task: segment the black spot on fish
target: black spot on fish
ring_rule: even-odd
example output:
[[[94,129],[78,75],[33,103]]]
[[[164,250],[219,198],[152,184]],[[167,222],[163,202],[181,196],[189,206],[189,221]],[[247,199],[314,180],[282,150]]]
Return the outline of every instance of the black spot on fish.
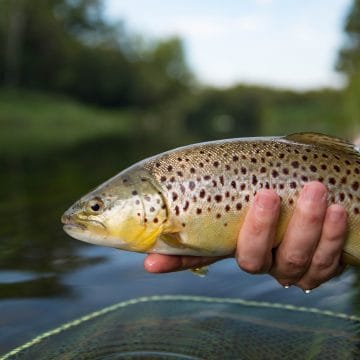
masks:
[[[189,201],[186,201],[184,206],[183,209],[185,211],[187,211],[189,207]]]
[[[133,194],[134,196],[138,194],[139,193],[135,190],[133,190],[132,192],[132,196]]]
[[[222,197],[221,195],[220,195],[215,195],[214,197],[215,201],[219,203],[220,201],[221,203]]]
[[[189,184],[189,188],[190,190],[194,190],[195,188],[195,183],[192,181],[190,181]]]
[[[317,172],[317,167],[314,165],[310,165],[309,168],[312,172]]]
[[[198,215],[201,214],[202,210],[201,208],[198,208],[197,207],[196,212]]]
[[[224,185],[224,177],[221,175],[219,178],[221,185]]]
[[[204,198],[206,194],[205,190],[203,189],[202,188],[199,194],[200,198]]]
[[[258,179],[257,179],[256,175],[252,175],[252,184],[255,185],[258,183]]]
[[[304,176],[301,176],[302,181],[307,182],[308,181],[308,177],[303,175]]]
[[[359,182],[356,181],[352,183],[352,188],[355,192],[356,191],[359,189]]]
[[[275,170],[272,171],[272,175],[274,178],[278,177],[279,173]]]

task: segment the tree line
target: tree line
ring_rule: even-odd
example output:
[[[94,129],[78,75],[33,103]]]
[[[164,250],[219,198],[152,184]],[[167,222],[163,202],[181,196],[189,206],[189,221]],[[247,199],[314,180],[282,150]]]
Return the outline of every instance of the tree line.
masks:
[[[163,122],[172,124],[176,133],[180,117],[183,126],[195,133],[199,131],[205,139],[220,134],[227,136],[237,136],[243,133],[250,135],[258,133],[265,115],[276,120],[279,116],[273,113],[282,106],[288,107],[296,103],[303,104],[305,108],[321,102],[322,109],[335,107],[334,99],[339,98],[339,92],[328,90],[322,93],[299,94],[258,87],[236,86],[228,89],[200,88],[186,61],[183,44],[179,38],[160,40],[147,39],[138,34],[129,33],[123,23],[110,24],[103,16],[103,2],[99,0],[1,0],[0,8],[0,86],[64,94],[88,103],[106,107],[119,107],[143,111],[157,111]],[[354,0],[346,20],[344,30],[347,35],[347,41],[339,53],[337,67],[349,80],[344,94],[347,117],[355,125],[359,122],[360,114],[360,9],[360,0]],[[293,114],[302,112],[292,108]]]

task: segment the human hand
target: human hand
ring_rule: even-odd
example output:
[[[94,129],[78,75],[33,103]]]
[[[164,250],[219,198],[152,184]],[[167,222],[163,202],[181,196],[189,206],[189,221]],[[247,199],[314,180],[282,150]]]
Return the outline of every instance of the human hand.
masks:
[[[311,182],[305,186],[301,192],[283,240],[276,250],[272,250],[280,209],[280,200],[277,194],[270,190],[262,190],[258,192],[247,214],[239,235],[236,252],[236,259],[241,269],[253,274],[262,273],[269,273],[284,286],[295,285],[305,290],[313,289],[341,272],[343,267],[340,263],[341,250],[345,241],[347,213],[341,206],[334,204],[328,207],[326,203],[326,189],[324,185],[318,182]],[[153,254],[147,256],[144,263],[145,269],[150,272],[159,273],[181,270],[208,265],[223,258],[182,256],[173,256]]]

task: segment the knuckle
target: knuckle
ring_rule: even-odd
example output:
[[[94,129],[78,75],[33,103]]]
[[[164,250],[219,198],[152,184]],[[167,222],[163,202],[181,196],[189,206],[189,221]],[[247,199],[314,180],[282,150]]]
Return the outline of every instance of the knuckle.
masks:
[[[238,264],[240,268],[244,271],[252,274],[256,274],[264,272],[265,267],[264,264],[258,261],[252,260],[243,259],[239,258],[238,260]]]
[[[327,269],[333,266],[334,260],[334,258],[333,257],[329,255],[319,254],[315,254],[312,260],[312,264],[319,270],[322,270]]]
[[[290,269],[296,270],[300,270],[304,268],[307,264],[309,259],[308,258],[306,255],[290,254],[285,259],[285,266]]]
[[[312,209],[304,210],[303,209],[302,215],[306,222],[307,223],[311,226],[312,225],[316,225],[323,221],[324,214],[323,213],[318,211],[318,209],[310,208]]]

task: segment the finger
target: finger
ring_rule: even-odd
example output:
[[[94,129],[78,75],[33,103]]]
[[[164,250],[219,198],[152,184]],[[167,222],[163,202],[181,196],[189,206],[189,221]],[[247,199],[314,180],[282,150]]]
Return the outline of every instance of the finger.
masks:
[[[296,285],[304,289],[312,289],[320,285],[338,274],[344,268],[340,263],[340,259],[343,246],[346,238],[347,216],[345,209],[338,205],[334,204],[329,207],[327,211],[323,226],[321,238],[313,256],[309,269],[297,283]]]
[[[204,266],[209,265],[217,261],[225,258],[224,256],[218,257],[209,257],[187,256],[164,255],[158,254],[149,254],[144,261],[144,266],[145,270],[151,273],[163,273],[177,271],[194,268],[200,267]]]
[[[249,273],[260,273],[267,272],[271,266],[272,258],[272,253],[271,251],[275,234],[280,208],[280,200],[276,193],[270,190],[261,190],[255,197],[254,201],[247,214],[241,229],[237,243],[236,258],[240,268]]]
[[[295,283],[306,271],[309,265],[313,254],[320,238],[324,219],[326,212],[326,189],[324,185],[319,182],[312,182],[307,184],[301,192],[294,211],[288,226],[283,240],[276,252],[274,267],[271,270],[272,275],[283,285],[289,285]]]

